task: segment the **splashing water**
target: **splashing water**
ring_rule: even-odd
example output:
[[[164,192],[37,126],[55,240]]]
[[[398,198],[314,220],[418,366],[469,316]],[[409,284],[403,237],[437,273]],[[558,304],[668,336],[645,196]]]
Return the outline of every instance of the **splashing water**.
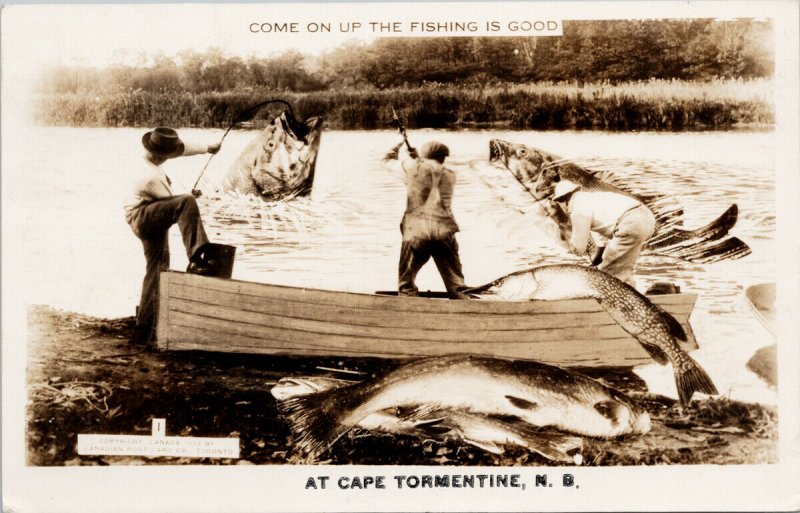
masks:
[[[570,254],[542,229],[542,210],[508,172],[488,163],[488,140],[494,137],[535,146],[569,158],[586,167],[612,171],[620,177],[675,196],[685,206],[687,227],[701,226],[735,202],[740,206],[740,218],[732,233],[751,245],[754,253],[740,260],[700,265],[654,255],[643,256],[636,276],[640,291],[656,281],[670,281],[699,296],[691,321],[700,349],[692,354],[711,375],[720,391],[736,399],[774,402],[776,394],[744,367],[747,359],[758,348],[773,342],[740,298],[744,286],[775,280],[775,201],[774,138],[772,132],[676,133],[535,132],[418,130],[408,135],[415,146],[434,138],[450,146],[452,158],[447,161],[458,177],[452,209],[462,231],[457,235],[467,284],[477,285],[526,267],[564,262],[585,263],[585,259]],[[399,224],[406,204],[402,177],[390,173],[380,161],[387,150],[401,139],[392,131],[324,132],[312,196],[277,202],[215,191],[218,182],[256,132],[232,131],[199,184],[205,195],[198,201],[211,240],[237,246],[233,278],[294,286],[369,293],[396,288],[400,238]],[[141,245],[124,222],[122,204],[127,181],[140,157],[141,129],[38,128],[24,136],[50,149],[4,165],[4,175],[18,193],[9,204],[24,205],[16,222],[27,285],[21,293],[27,301],[99,316],[134,315],[145,267]],[[171,160],[164,166],[179,191],[191,187],[208,155]],[[648,366],[638,371],[653,392],[675,397],[671,368]],[[429,264],[418,274],[419,289],[443,290],[435,265]],[[184,269],[187,261],[177,229],[170,232],[173,269]],[[202,142],[218,141],[222,130],[181,129],[184,139]]]

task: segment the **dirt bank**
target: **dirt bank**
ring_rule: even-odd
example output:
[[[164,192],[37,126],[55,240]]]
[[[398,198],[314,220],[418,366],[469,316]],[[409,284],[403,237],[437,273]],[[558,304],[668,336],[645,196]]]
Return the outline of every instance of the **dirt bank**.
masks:
[[[291,451],[292,439],[268,390],[280,378],[292,375],[331,375],[341,378],[367,377],[394,367],[398,361],[371,359],[301,358],[214,354],[194,352],[170,353],[146,352],[127,343],[132,331],[133,319],[99,319],[39,306],[29,308],[27,437],[29,465],[200,464],[281,464],[301,461]],[[644,436],[611,441],[584,440],[583,465],[696,464],[752,464],[777,462],[777,411],[773,408],[718,399],[694,403],[683,412],[671,400],[646,393],[644,383],[631,373],[622,371],[585,372],[627,393],[646,408],[654,421],[652,431]],[[338,464],[475,465],[547,465],[553,463],[521,449],[510,449],[501,457],[453,441],[442,443],[431,440],[375,434],[356,430],[335,444],[324,462]],[[152,418],[166,418],[167,436],[240,437],[240,459],[198,459],[165,457],[79,456],[76,451],[77,434],[86,433],[150,435]],[[337,372],[325,369],[339,369],[351,372]]]

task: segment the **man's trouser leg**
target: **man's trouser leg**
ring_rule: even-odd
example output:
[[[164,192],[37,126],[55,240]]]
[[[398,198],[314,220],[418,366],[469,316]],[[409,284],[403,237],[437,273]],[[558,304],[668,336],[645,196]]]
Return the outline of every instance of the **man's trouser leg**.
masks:
[[[143,239],[155,238],[162,232],[168,230],[174,223],[179,226],[187,256],[191,260],[196,251],[209,242],[203,226],[196,200],[193,196],[187,194],[159,200],[141,207],[134,220],[139,237]]]
[[[169,269],[170,257],[168,243],[168,232],[164,231],[161,236],[142,240],[143,247],[146,260],[146,273],[143,281],[142,290],[136,322],[134,342],[154,345],[156,338],[156,325],[159,302],[159,281],[160,273]]]
[[[177,223],[181,231],[184,245],[189,259],[205,244],[209,242],[204,230],[195,198],[189,194],[157,201],[141,207],[134,220],[134,230],[142,241],[146,262],[146,272],[143,284],[134,338],[138,342],[152,344],[155,340],[159,298],[159,278],[160,272],[168,270],[170,264],[168,241],[168,230],[172,225]]]
[[[418,273],[422,267],[430,258],[429,242],[417,242],[413,243],[403,240],[401,247],[398,274],[398,294],[406,296],[418,296],[418,290],[415,284],[415,280]]]
[[[655,228],[655,219],[652,213],[644,206],[629,211],[621,217],[616,227],[612,238],[609,242],[603,254],[603,261],[597,268],[633,286],[633,272],[642,248],[653,233]]]
[[[469,299],[468,295],[461,292],[466,288],[461,264],[458,252],[458,246],[455,235],[451,235],[445,239],[431,242],[431,253],[445,285],[448,295],[452,299]]]

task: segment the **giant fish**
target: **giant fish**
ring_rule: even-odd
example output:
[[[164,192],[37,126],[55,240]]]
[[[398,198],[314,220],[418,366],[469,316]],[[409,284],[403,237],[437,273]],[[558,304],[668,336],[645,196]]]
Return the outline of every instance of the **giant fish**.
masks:
[[[288,399],[279,403],[279,409],[290,426],[297,448],[311,457],[317,457],[345,433],[365,420],[396,417],[405,422],[423,421],[435,426],[437,417],[449,418],[447,412],[454,411],[469,415],[491,416],[500,419],[514,419],[527,429],[546,428],[584,436],[611,438],[627,434],[641,434],[650,431],[649,415],[623,394],[585,376],[556,367],[532,361],[516,361],[468,355],[447,355],[416,360],[403,365],[384,375],[357,384]],[[471,430],[476,425],[456,420],[460,429]]]
[[[264,199],[277,200],[298,196],[308,195],[311,191],[314,179],[316,162],[319,151],[323,120],[321,117],[312,117],[303,122],[297,121],[292,114],[284,111],[273,119],[270,123],[244,150],[229,170],[222,182],[222,190],[260,196]]]
[[[357,427],[367,430],[443,440],[456,439],[494,454],[504,454],[504,446],[511,445],[523,447],[554,461],[572,463],[580,458],[576,455],[570,455],[571,451],[582,448],[582,438],[557,432],[534,429],[522,422],[515,422],[482,414],[450,409],[432,410],[423,415],[416,414],[412,419],[405,415],[402,408],[388,408],[371,414],[359,421]],[[295,397],[353,384],[353,381],[317,376],[282,378],[271,390],[271,394],[280,402]]]
[[[511,171],[514,176],[541,204],[550,218],[556,222],[564,233],[569,233],[568,216],[559,212],[560,208],[551,200],[555,183],[561,179],[567,179],[580,185],[583,190],[599,190],[615,192],[633,197],[645,204],[653,212],[657,223],[656,230],[643,249],[696,262],[709,262],[727,259],[736,259],[750,254],[751,250],[742,240],[727,234],[738,219],[738,208],[735,203],[719,217],[704,227],[688,231],[682,227],[682,209],[675,199],[667,195],[646,191],[635,191],[610,173],[590,171],[548,152],[528,146],[492,138],[489,145],[490,161]]]
[[[468,290],[467,293],[482,299],[509,300],[556,300],[586,298],[595,298],[605,311],[628,333],[634,337],[655,361],[662,365],[671,362],[681,403],[687,404],[695,391],[717,395],[717,390],[707,373],[678,345],[676,339],[685,341],[687,337],[683,328],[674,317],[627,284],[608,274],[594,268],[571,264],[559,264],[537,267],[516,272],[485,285]]]

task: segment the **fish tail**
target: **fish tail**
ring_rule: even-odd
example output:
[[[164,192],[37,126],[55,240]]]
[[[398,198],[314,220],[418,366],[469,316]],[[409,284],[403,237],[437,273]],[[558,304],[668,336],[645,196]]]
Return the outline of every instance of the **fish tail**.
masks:
[[[712,395],[719,394],[717,389],[708,375],[697,362],[687,355],[687,362],[675,367],[675,378],[681,405],[687,405],[691,399],[695,391]]]
[[[294,437],[295,447],[310,458],[315,459],[329,448],[344,434],[352,427],[341,422],[344,413],[349,410],[346,398],[348,394],[342,390],[351,387],[343,387],[291,398],[279,403],[279,410],[287,422]]]

